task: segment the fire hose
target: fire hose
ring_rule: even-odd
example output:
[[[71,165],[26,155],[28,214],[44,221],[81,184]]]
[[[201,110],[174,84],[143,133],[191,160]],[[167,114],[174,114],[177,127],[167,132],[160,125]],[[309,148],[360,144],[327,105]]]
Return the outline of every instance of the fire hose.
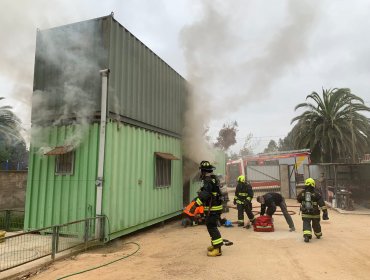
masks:
[[[277,210],[274,214],[275,215],[283,215],[282,211],[281,210]],[[288,210],[289,215],[295,215],[296,213],[296,212],[292,210]],[[253,211],[251,212],[255,215],[260,214],[260,211]],[[287,208],[291,207],[295,207],[296,208],[301,206],[298,205],[294,205],[290,206],[287,206]],[[235,206],[227,206],[230,208],[237,209],[237,207]],[[261,208],[258,206],[254,206],[251,208]]]

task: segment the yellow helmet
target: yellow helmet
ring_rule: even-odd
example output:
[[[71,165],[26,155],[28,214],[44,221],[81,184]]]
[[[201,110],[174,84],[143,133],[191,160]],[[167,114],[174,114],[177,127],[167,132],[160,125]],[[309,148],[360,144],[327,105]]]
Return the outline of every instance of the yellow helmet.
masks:
[[[305,181],[305,186],[310,186],[315,187],[315,183],[314,179],[310,178],[307,178]]]
[[[244,184],[245,180],[245,176],[241,175],[237,178],[238,182],[243,182]]]

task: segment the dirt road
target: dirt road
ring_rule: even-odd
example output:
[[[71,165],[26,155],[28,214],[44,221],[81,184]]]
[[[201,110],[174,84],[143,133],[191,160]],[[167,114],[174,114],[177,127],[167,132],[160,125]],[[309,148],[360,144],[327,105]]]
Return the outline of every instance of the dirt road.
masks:
[[[211,258],[206,256],[206,248],[211,243],[205,226],[199,226],[183,229],[178,221],[173,221],[163,226],[158,226],[112,242],[108,247],[92,250],[72,258],[54,263],[45,271],[31,278],[34,280],[44,280],[57,279],[63,276],[110,262],[135,251],[137,246],[133,244],[123,245],[128,242],[135,242],[141,246],[136,254],[101,268],[74,276],[66,279],[97,279],[101,280],[124,279],[229,279],[295,279],[299,280],[310,279],[342,279],[349,280],[370,279],[370,215],[350,215],[340,214],[333,210],[329,210],[330,221],[322,221],[323,238],[318,240],[314,237],[309,244],[303,242],[302,233],[302,221],[298,213],[293,216],[297,231],[290,232],[283,216],[274,216],[276,231],[271,233],[260,233],[236,227],[228,228],[220,228],[223,237],[233,241],[235,245],[228,247],[223,246],[223,253],[221,257]],[[224,216],[235,221],[237,216],[236,210],[232,209]],[[288,200],[287,205],[297,205],[293,200]],[[289,208],[295,211],[299,208]],[[255,201],[253,205],[258,206]]]

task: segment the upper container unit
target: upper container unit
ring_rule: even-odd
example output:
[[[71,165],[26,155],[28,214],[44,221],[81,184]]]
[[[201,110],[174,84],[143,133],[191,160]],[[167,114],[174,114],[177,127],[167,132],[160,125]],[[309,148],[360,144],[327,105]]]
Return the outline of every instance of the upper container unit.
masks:
[[[91,121],[95,118],[99,118],[101,109],[101,81],[100,70],[109,69],[107,110],[109,118],[124,122],[176,137],[181,137],[186,94],[186,81],[174,70],[112,17],[112,16],[108,16],[46,30],[38,31],[36,47],[32,124],[52,123],[57,124],[69,123],[73,121],[81,122],[86,120]]]

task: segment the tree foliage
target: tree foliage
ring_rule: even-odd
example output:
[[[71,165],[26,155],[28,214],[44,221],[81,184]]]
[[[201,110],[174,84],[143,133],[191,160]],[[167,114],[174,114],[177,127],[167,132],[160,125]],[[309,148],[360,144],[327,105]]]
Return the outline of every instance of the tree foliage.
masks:
[[[19,118],[13,113],[12,108],[13,107],[5,105],[0,107],[0,137],[6,141],[22,140],[23,139],[20,133],[21,129],[21,123]],[[4,97],[0,97],[0,101],[4,99]]]
[[[243,146],[239,153],[240,156],[242,157],[249,156],[254,154],[253,149],[254,149],[252,141],[253,137],[253,134],[251,133],[249,133],[245,139],[245,141]]]
[[[27,165],[29,152],[26,147],[26,143],[23,141],[14,141],[14,142],[10,144],[9,141],[4,142],[1,138],[0,141],[0,169],[5,169],[5,165],[8,165],[9,169],[12,169],[23,168]]]
[[[307,102],[301,103],[296,106],[295,110],[302,108],[306,109],[302,114],[292,119],[291,123],[296,123],[291,132],[295,147],[300,148],[310,148],[312,153],[312,158],[324,162],[333,162],[351,158],[355,162],[357,157],[365,152],[368,146],[369,141],[370,129],[369,119],[359,112],[364,111],[370,112],[370,108],[366,106],[361,98],[351,93],[350,89],[344,88],[334,89],[322,90],[322,98],[318,93],[313,92],[306,97]]]
[[[1,106],[0,109],[0,163],[2,164],[7,163],[14,168],[18,163],[26,164],[28,157],[28,152],[26,147],[26,143],[21,135],[21,123],[19,118],[11,111],[12,107],[8,106]],[[3,97],[0,97],[0,101],[4,99]]]
[[[236,134],[238,130],[238,125],[236,121],[229,123],[224,123],[222,128],[219,132],[216,143],[214,145],[224,151],[227,151],[230,147],[236,143]]]
[[[265,153],[269,153],[278,151],[278,145],[275,140],[270,140],[270,141],[267,146],[264,150],[263,152]]]
[[[282,139],[279,139],[278,144],[278,151],[288,151],[297,149],[296,145],[295,147],[293,136],[293,132],[291,131],[290,131],[287,136]]]

